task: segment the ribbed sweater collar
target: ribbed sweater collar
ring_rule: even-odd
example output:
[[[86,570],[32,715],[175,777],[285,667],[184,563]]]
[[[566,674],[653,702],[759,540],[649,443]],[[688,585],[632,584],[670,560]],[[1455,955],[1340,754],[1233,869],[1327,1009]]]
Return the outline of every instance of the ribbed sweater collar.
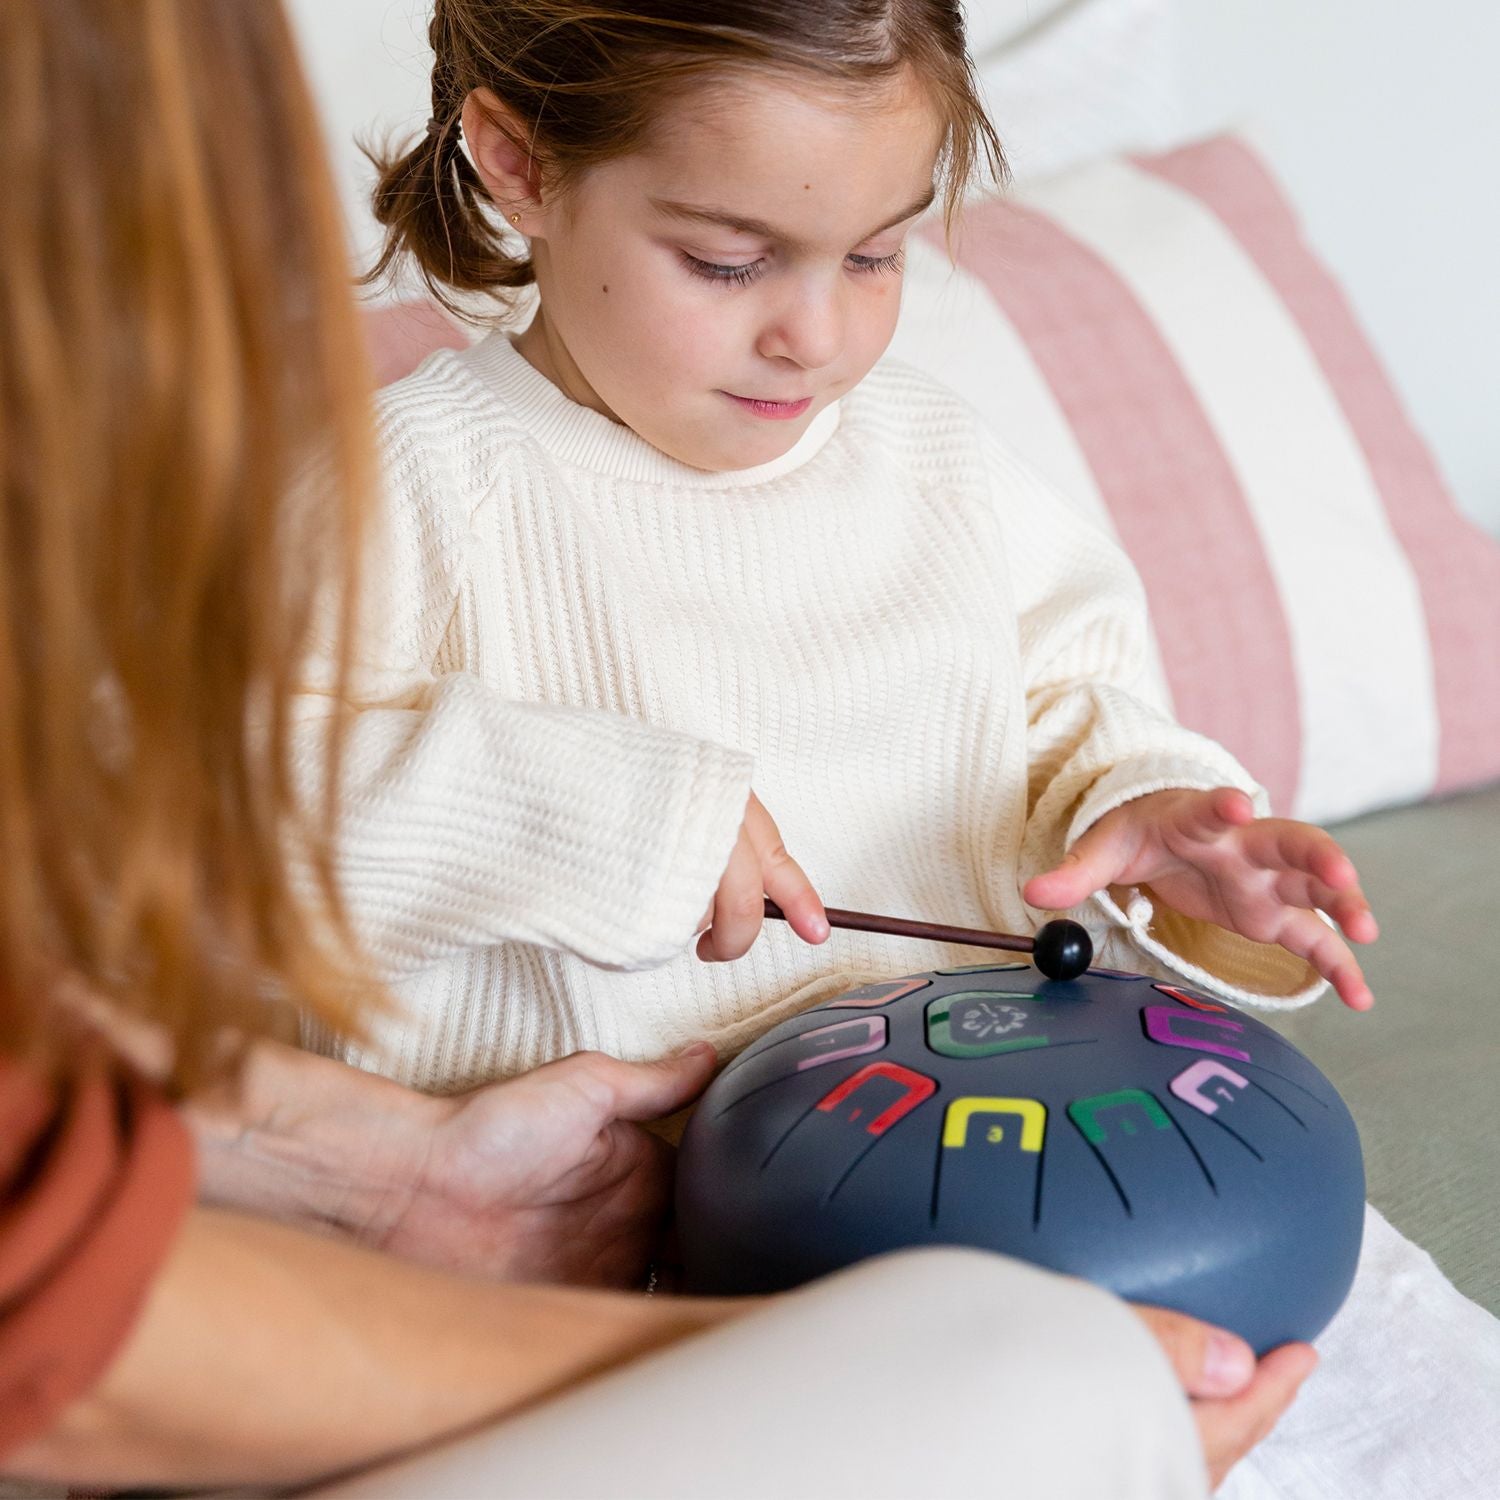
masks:
[[[686,465],[657,449],[630,428],[573,401],[522,356],[505,333],[497,330],[486,336],[462,356],[486,386],[495,392],[514,421],[528,432],[544,450],[566,463],[623,480],[672,483],[704,489],[737,488],[765,483],[804,465],[826,445],[839,426],[839,405],[835,401],[816,416],[804,434],[787,453],[767,463],[740,470],[706,471]]]

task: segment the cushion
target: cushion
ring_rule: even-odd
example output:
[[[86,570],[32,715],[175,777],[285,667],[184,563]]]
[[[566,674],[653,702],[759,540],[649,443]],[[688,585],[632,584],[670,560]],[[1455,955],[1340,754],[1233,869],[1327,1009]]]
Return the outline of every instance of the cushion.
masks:
[[[1160,155],[1103,160],[968,208],[948,252],[935,225],[911,246],[904,311],[892,353],[928,368],[975,403],[1009,442],[1072,501],[1115,531],[1146,583],[1161,672],[1177,717],[1228,746],[1267,787],[1277,812],[1323,821],[1500,777],[1500,545],[1460,514],[1332,275],[1309,248],[1283,193],[1246,140],[1227,134]]]
[[[430,354],[442,348],[460,349],[467,346],[469,337],[436,302],[428,299],[413,299],[366,306],[363,311],[365,341],[377,387],[386,385],[408,374]]]
[[[1337,283],[1306,242],[1284,194],[1246,139],[1226,134],[1159,155],[1106,158],[967,208],[949,246],[935,223],[911,243],[902,314],[891,353],[928,369],[975,404],[1002,436],[1072,503],[1115,533],[1143,577],[1150,605],[1155,685],[1181,721],[1226,745],[1268,789],[1276,812],[1324,822],[1500,779],[1500,544],[1460,514]],[[372,341],[381,378],[396,379],[434,348],[461,344],[466,337],[428,302],[370,310]]]

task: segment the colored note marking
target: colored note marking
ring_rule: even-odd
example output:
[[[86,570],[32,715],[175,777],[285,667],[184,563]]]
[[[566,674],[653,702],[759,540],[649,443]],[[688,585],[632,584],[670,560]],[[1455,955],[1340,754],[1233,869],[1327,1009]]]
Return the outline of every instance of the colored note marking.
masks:
[[[1114,1123],[1123,1134],[1136,1135],[1136,1119],[1142,1115],[1155,1129],[1171,1129],[1171,1120],[1151,1093],[1136,1089],[1124,1089],[1071,1102],[1067,1108],[1068,1115],[1089,1142],[1097,1146],[1109,1139],[1109,1132],[1099,1121],[1099,1116],[1110,1109],[1127,1110]]]
[[[974,991],[940,997],[928,1003],[926,1015],[927,1043],[931,1050],[943,1056],[958,1058],[982,1057],[1050,1045],[1048,1036],[1028,1031],[1037,1013],[1027,1007],[1039,997],[1005,992]]]
[[[831,1113],[872,1079],[884,1078],[904,1088],[904,1093],[865,1125],[868,1134],[879,1136],[937,1091],[935,1080],[891,1062],[879,1062],[867,1065],[846,1079],[821,1100],[816,1107],[819,1112]],[[861,1108],[857,1106],[844,1117],[852,1123],[860,1118]]]
[[[1184,1102],[1208,1115],[1214,1115],[1222,1104],[1232,1104],[1238,1092],[1250,1087],[1249,1081],[1226,1064],[1205,1058],[1194,1063],[1171,1080],[1169,1086],[1172,1093]],[[1212,1097],[1205,1091],[1215,1084]]]
[[[1192,1008],[1200,1011],[1224,1013],[1228,1007],[1221,1004],[1209,1002],[1178,987],[1156,982],[1152,987],[1159,992]]]
[[[1045,1134],[1046,1108],[1040,1100],[1024,1098],[970,1096],[958,1099],[949,1105],[945,1118],[942,1141],[944,1148],[961,1148],[966,1145],[970,1119],[976,1116],[1011,1115],[1021,1119],[1020,1149],[1029,1152],[1040,1152]],[[999,1125],[991,1125],[984,1136],[987,1143],[1000,1144],[1004,1139],[1004,1131]]]
[[[1222,1055],[1246,1062],[1252,1062],[1250,1052],[1198,1035],[1179,1033],[1176,1029],[1179,1024],[1185,1023],[1213,1028],[1236,1034],[1243,1034],[1245,1026],[1227,1017],[1197,1013],[1190,1015],[1166,1004],[1143,1007],[1142,1014],[1146,1035],[1160,1044]]]

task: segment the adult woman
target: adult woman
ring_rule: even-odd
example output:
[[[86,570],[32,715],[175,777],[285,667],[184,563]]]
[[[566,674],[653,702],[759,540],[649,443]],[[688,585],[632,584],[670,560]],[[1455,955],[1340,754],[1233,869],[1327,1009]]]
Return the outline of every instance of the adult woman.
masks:
[[[308,102],[278,6],[228,0],[18,0],[0,8],[0,144],[9,168],[0,221],[0,1166],[0,1465],[17,1474],[117,1485],[302,1480],[411,1449],[559,1391],[585,1377],[748,1316],[740,1305],[465,1280],[295,1229],[193,1204],[193,1152],[167,1097],[233,1074],[238,1045],[276,1030],[278,994],[331,1025],[357,1030],[369,995],[332,879],[332,800],[310,808],[289,746],[293,682],[315,642],[351,640],[368,479],[363,378],[338,229]],[[1201,1478],[1185,1406],[1143,1325],[1106,1296],[987,1257],[940,1255],[874,1280],[921,1293],[961,1268],[977,1304],[933,1314],[908,1335],[908,1360],[997,1380],[1035,1354],[1008,1299],[1045,1312],[1051,1348],[1086,1326],[1095,1358],[1075,1384],[1092,1437],[1053,1459],[1019,1429],[1014,1449],[1065,1482],[1069,1464],[1125,1461],[1142,1494],[1192,1494]],[[671,1111],[700,1088],[712,1060],[700,1053],[654,1071],[588,1058],[507,1086],[529,1171],[515,1206],[528,1224],[629,1120]],[[1205,1330],[1159,1318],[1152,1327],[1193,1394],[1242,1393],[1197,1409],[1211,1463],[1226,1463],[1289,1398],[1302,1369],[1283,1362],[1215,1383],[1204,1370]],[[544,1215],[543,1247],[515,1253],[507,1268],[612,1282],[621,1269],[553,1253],[574,1233]],[[615,774],[644,775],[664,747],[622,723],[598,731]],[[797,1455],[809,1484],[829,1462],[847,1479],[890,1469],[887,1457],[804,1442]],[[627,1152],[618,1207],[630,1261],[651,1204],[633,1193],[647,1162]],[[813,1294],[783,1306],[775,1343],[791,1369],[812,1364],[784,1307],[848,1318]],[[240,1087],[252,1097],[269,1066],[276,1110],[298,1065],[261,1050]],[[332,682],[322,785],[338,786],[338,680]],[[473,1248],[425,1234],[423,1258],[474,1264]],[[970,1442],[960,1473],[1003,1475],[992,1455]]]

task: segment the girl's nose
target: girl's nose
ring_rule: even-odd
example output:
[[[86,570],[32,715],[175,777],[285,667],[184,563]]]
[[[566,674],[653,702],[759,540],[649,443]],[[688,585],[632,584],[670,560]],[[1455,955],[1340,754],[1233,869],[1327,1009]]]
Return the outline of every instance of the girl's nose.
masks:
[[[845,335],[845,312],[840,288],[832,287],[785,299],[766,323],[757,342],[757,352],[767,358],[785,358],[808,370],[818,370],[832,364],[843,350]]]

